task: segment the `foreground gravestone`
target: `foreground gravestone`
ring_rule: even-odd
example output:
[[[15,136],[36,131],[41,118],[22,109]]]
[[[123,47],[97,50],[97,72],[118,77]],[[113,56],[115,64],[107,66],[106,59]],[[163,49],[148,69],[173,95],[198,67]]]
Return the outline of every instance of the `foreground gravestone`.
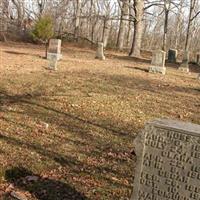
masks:
[[[58,60],[62,59],[61,48],[61,40],[59,39],[51,39],[50,38],[48,51],[47,55],[47,59],[50,60],[56,56],[57,61]]]
[[[172,63],[176,63],[177,59],[177,56],[178,52],[177,54],[178,51],[174,49],[169,49],[168,54],[168,61]]]
[[[164,75],[166,74],[165,60],[166,56],[166,52],[165,52],[161,50],[157,50],[153,52],[152,60],[151,65],[153,65],[149,67],[149,72],[154,73],[160,73]]]
[[[187,51],[185,51],[182,63],[179,68],[179,70],[185,72],[189,72],[189,52]]]
[[[102,43],[98,43],[98,44],[96,55],[95,59],[96,57],[96,59],[105,60],[104,51],[104,44]]]
[[[160,119],[148,123],[143,132],[135,139],[135,151],[137,159],[133,192],[131,200],[200,200],[200,125],[191,124],[172,120]]]

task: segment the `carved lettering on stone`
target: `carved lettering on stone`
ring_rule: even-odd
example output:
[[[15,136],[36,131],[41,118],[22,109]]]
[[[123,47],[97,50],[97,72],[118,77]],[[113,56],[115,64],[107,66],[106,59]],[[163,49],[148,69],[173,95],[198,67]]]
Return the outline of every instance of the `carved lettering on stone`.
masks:
[[[158,120],[148,123],[144,130],[137,138],[135,142],[135,147],[137,158],[137,164],[135,172],[135,176],[133,192],[131,200],[191,200],[193,199],[200,200],[200,126],[189,123],[185,123],[176,121],[162,119],[164,120]]]
[[[54,53],[61,54],[61,40],[59,39],[50,39],[49,43],[49,47],[48,52],[50,53]]]

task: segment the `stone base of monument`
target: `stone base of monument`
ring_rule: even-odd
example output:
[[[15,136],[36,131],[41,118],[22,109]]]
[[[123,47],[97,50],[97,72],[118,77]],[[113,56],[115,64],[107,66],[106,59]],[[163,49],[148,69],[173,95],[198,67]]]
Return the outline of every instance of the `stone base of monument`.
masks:
[[[190,59],[189,53],[190,52],[186,51],[185,50],[183,59],[182,63],[178,69],[183,72],[184,72],[188,73],[189,71],[189,59],[190,61],[189,57]]]
[[[135,153],[137,158],[136,167],[134,171],[135,176],[134,177],[133,191],[131,199],[132,200],[185,200],[200,199],[199,193],[200,179],[200,125],[188,123],[167,119],[159,119],[148,123],[145,128],[137,137],[134,142]]]
[[[105,56],[96,56],[95,59],[104,60],[106,59]]]
[[[57,62],[58,61],[62,59],[62,54],[51,53],[47,53],[47,58],[48,60],[52,60],[52,59],[56,58]]]
[[[57,60],[49,60],[49,61],[48,69],[51,70],[52,70],[56,71],[57,69]]]
[[[152,66],[149,67],[149,72],[152,73],[159,73],[165,75],[166,73],[166,67]]]
[[[188,65],[184,64],[183,64],[177,69],[183,72],[189,73],[189,69]]]

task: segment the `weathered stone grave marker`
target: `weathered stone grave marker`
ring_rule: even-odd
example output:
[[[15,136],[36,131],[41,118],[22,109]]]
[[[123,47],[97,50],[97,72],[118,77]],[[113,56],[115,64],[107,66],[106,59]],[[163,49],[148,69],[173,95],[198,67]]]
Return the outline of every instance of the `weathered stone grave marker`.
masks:
[[[199,66],[200,64],[200,53],[197,53],[197,61],[196,61]]]
[[[199,200],[200,198],[200,125],[198,125],[171,120],[163,119],[158,119],[147,124],[143,132],[135,139],[135,151],[137,158],[137,164],[136,168],[133,192],[131,199],[132,200]]]
[[[49,60],[49,64],[48,68],[51,70],[57,70],[57,64],[58,60],[57,59],[57,55],[51,55],[50,59]]]
[[[62,58],[61,51],[61,40],[59,39],[51,39],[49,42],[49,46],[47,56],[48,61],[49,59],[49,67],[47,67],[51,70],[57,70],[57,62]]]
[[[166,52],[165,52],[161,50],[155,50],[153,53],[151,65],[153,65],[149,67],[149,72],[154,73],[160,73],[164,75],[166,74],[165,60],[166,56]]]
[[[104,49],[104,44],[100,42],[101,43],[98,43],[97,51],[96,54],[96,58],[95,56],[96,59],[105,60]]]
[[[182,64],[180,65],[179,70],[185,72],[189,72],[189,56],[190,58],[189,53],[188,51],[185,51]]]
[[[49,44],[48,52],[47,55],[47,59],[50,60],[51,60],[53,56],[53,60],[55,57],[55,55],[57,60],[58,60],[62,59],[61,48],[61,40],[59,39],[50,39]]]
[[[168,54],[168,61],[172,63],[176,63],[177,59],[177,57],[178,51],[174,49],[169,49]]]

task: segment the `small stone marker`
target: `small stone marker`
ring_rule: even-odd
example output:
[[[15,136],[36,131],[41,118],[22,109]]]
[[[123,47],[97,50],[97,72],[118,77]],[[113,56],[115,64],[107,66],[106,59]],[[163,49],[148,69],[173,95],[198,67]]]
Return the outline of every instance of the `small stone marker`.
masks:
[[[135,173],[135,177],[132,197],[131,200],[200,200],[200,125],[198,125],[171,120],[163,119],[158,119],[147,124],[143,132],[135,139],[135,151],[137,158],[137,163]]]
[[[161,50],[157,50],[153,52],[153,55],[151,65],[153,65],[149,67],[149,72],[154,73],[160,73],[164,75],[166,74],[165,60],[166,56],[166,52],[165,52]]]
[[[189,72],[189,52],[187,51],[185,51],[183,61],[179,68],[179,70],[185,72]]]
[[[13,191],[10,193],[11,196],[18,200],[27,200],[29,199],[25,196],[26,195],[21,192],[19,192],[15,191],[17,192]]]
[[[199,66],[200,64],[200,53],[197,53],[197,61],[196,61]]]
[[[98,43],[98,44],[96,55],[95,59],[96,57],[96,59],[105,60],[104,51],[104,44],[102,43]]]
[[[61,48],[61,40],[59,39],[50,39],[49,44],[48,52],[47,55],[47,59],[51,60],[52,58],[51,59],[52,55],[54,58],[56,55],[57,60],[58,60],[62,59]]]
[[[49,60],[49,67],[47,67],[51,70],[57,70],[57,64],[58,60],[57,59],[57,55],[51,55],[48,60]]]
[[[177,57],[178,51],[174,49],[169,49],[168,54],[168,61],[172,63],[176,63],[177,59]]]

